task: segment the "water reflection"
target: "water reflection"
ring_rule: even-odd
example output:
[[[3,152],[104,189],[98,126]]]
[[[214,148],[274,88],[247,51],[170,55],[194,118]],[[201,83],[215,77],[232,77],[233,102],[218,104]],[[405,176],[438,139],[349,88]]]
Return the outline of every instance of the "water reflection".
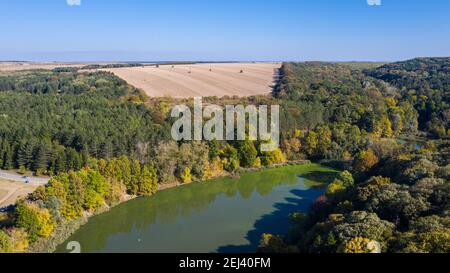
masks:
[[[192,184],[159,192],[152,197],[133,200],[112,209],[107,213],[94,217],[67,241],[79,241],[84,252],[245,252],[254,250],[262,232],[271,232],[275,234],[283,234],[287,229],[285,218],[293,211],[305,210],[314,199],[324,191],[319,186],[324,182],[331,181],[336,173],[332,170],[318,165],[291,166],[242,175],[239,180],[224,178],[209,182]],[[57,251],[65,251],[64,243]]]

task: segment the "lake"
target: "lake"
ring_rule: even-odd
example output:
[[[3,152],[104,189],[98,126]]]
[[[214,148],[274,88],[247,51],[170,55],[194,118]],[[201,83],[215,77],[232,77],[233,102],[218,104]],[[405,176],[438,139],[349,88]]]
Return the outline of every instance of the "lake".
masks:
[[[161,191],[150,197],[134,199],[118,206],[103,214],[90,218],[88,223],[75,232],[66,242],[58,247],[57,252],[69,252],[66,248],[67,242],[76,241],[81,244],[81,252],[108,253],[123,252],[174,253],[202,253],[206,252],[233,253],[254,252],[263,233],[283,235],[288,233],[288,217],[291,212],[306,211],[311,203],[324,192],[324,186],[336,176],[335,170],[315,164],[308,165],[288,166],[243,174],[240,179],[222,178],[204,182],[195,183]]]

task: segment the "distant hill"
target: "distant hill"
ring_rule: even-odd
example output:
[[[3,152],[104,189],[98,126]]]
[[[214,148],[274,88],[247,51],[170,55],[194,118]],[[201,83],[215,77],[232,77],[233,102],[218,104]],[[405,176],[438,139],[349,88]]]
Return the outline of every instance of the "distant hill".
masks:
[[[368,69],[363,72],[367,75],[382,80],[398,88],[401,92],[403,99],[410,101],[419,113],[419,127],[423,130],[427,130],[439,135],[445,135],[445,128],[449,128],[450,118],[450,57],[442,57],[440,58],[418,58],[406,61],[387,64],[374,69]]]
[[[366,70],[366,73],[371,76],[388,82],[400,88],[415,89],[431,88],[436,89],[445,89],[449,90],[450,86],[450,57],[446,57],[444,58],[418,58],[406,61],[387,64],[371,70]]]

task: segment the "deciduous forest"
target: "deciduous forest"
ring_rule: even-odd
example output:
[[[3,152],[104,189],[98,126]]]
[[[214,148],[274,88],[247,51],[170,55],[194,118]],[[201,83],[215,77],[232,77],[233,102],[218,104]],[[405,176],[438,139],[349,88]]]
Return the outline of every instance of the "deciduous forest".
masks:
[[[347,64],[307,63],[297,64],[284,64],[283,77],[277,89],[277,96],[285,102],[286,123],[297,122],[284,128],[295,128],[301,131],[283,130],[286,135],[284,151],[289,156],[305,156],[312,159],[321,159],[330,164],[339,164],[343,172],[327,187],[325,195],[317,199],[311,207],[309,213],[294,213],[288,220],[292,227],[291,234],[285,238],[268,234],[263,236],[259,252],[353,253],[400,252],[411,253],[448,253],[450,249],[449,200],[450,195],[449,172],[449,82],[449,58],[422,58],[403,62],[388,64],[372,69],[356,70]]]
[[[422,58],[379,66],[314,62],[282,64],[280,79],[274,89],[273,95],[244,98],[206,98],[207,103],[221,104],[280,104],[281,147],[273,152],[261,152],[259,141],[174,142],[170,135],[170,108],[181,101],[167,98],[151,98],[112,74],[105,72],[63,69],[0,73],[0,168],[53,176],[49,182],[7,211],[0,214],[0,252],[19,252],[43,250],[51,239],[64,235],[64,227],[83,217],[89,216],[136,196],[147,196],[168,185],[204,181],[224,175],[238,175],[241,170],[256,169],[288,163],[313,161],[340,169],[341,173],[327,187],[324,195],[314,202],[308,213],[293,213],[288,220],[292,227],[289,236],[282,237],[266,234],[261,239],[260,252],[313,252],[317,253],[354,252],[450,252],[450,222],[449,218],[450,178],[449,151],[450,117],[449,58]]]

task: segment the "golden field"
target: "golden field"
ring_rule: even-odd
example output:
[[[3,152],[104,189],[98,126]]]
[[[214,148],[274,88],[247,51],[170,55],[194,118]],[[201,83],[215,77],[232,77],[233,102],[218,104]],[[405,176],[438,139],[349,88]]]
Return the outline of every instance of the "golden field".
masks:
[[[241,97],[257,95],[266,95],[271,93],[281,64],[277,63],[200,63],[202,64],[170,65],[150,66],[123,68],[103,69],[107,71],[111,72],[125,80],[130,84],[145,91],[148,96],[153,97],[162,97],[185,98],[199,96],[215,96],[219,97],[228,96],[237,96]]]

